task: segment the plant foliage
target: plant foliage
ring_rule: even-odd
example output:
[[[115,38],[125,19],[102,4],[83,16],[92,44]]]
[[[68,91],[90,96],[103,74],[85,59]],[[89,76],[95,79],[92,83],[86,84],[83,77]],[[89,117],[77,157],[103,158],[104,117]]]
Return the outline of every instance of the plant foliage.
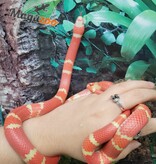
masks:
[[[146,76],[153,67],[151,60],[156,60],[156,41],[155,37],[156,23],[156,0],[147,1],[149,0],[97,0],[99,1],[92,0],[66,0],[62,1],[65,14],[73,14],[73,20],[64,20],[62,24],[57,27],[48,28],[48,31],[41,31],[45,33],[53,32],[64,37],[68,45],[69,45],[71,38],[71,32],[73,27],[73,23],[78,15],[82,15],[85,20],[86,30],[84,36],[82,40],[82,44],[84,47],[88,59],[96,50],[100,52],[97,54],[103,55],[103,59],[100,65],[88,65],[86,62],[86,71],[90,73],[94,73],[98,72],[102,68],[109,68],[113,73],[118,69],[113,69],[111,65],[116,65],[116,68],[122,69],[119,64],[123,62],[127,65],[127,71],[125,74],[125,79],[141,79]],[[113,56],[106,51],[106,47],[113,46],[116,44],[117,46],[121,46],[121,51],[117,53],[122,55]],[[140,73],[136,73],[136,64],[140,64]],[[149,55],[140,54],[144,48],[149,54]],[[149,52],[145,49],[149,48]],[[108,65],[105,63],[109,63]],[[56,2],[59,3],[59,1]]]
[[[90,22],[94,24],[95,26],[99,26],[103,23],[111,23],[117,26],[122,25],[120,26],[124,26],[127,28],[127,32],[123,33],[120,33],[117,37],[116,43],[117,43],[122,46],[121,47],[121,56],[125,58],[126,61],[130,62],[136,57],[138,52],[142,49],[144,45],[148,45],[147,46],[153,55],[153,58],[156,58],[156,50],[155,41],[151,39],[151,37],[154,33],[156,29],[156,13],[154,9],[153,11],[155,5],[154,3],[152,4],[147,1],[146,2],[139,0],[135,1],[123,0],[106,0],[110,3],[116,7],[124,12],[126,14],[122,15],[121,13],[114,11],[110,10],[113,8],[106,9],[108,8],[101,8],[100,10],[91,12],[84,16],[87,24]],[[141,73],[136,76],[135,71],[137,70],[133,69],[129,72],[130,69],[128,69],[126,74],[130,75],[125,77],[127,78],[134,79],[141,79],[150,66],[150,63],[148,67],[145,66],[146,70],[142,69],[141,68]],[[102,42],[103,40],[106,45],[112,45],[110,44],[114,43],[114,38],[111,32],[104,32],[109,34],[108,37],[102,36],[101,35]],[[132,62],[129,67],[129,68],[133,68],[134,65],[137,64]],[[119,40],[121,36],[121,43]]]
[[[155,40],[150,37],[153,36],[156,29],[156,10],[155,1],[131,0],[107,0],[105,1],[101,0],[97,1],[91,0],[89,2],[84,0],[74,1],[78,7],[73,6],[68,3],[68,11],[65,12],[70,12],[74,10],[78,13],[78,9],[81,10],[79,13],[83,12],[86,25],[88,27],[86,32],[84,36],[84,40],[82,40],[82,44],[83,44],[86,50],[86,55],[91,55],[93,52],[93,48],[99,49],[95,42],[93,45],[93,39],[96,39],[96,37],[99,37],[101,41],[104,45],[110,46],[115,43],[121,46],[121,62],[123,57],[128,65],[129,63],[129,68],[133,69],[127,69],[125,76],[125,78],[134,79],[142,79],[146,74],[152,65],[149,61],[151,58],[156,59],[156,51]],[[135,70],[136,68],[136,59],[140,51],[145,44],[148,48],[153,56],[150,55],[141,65],[142,68],[144,64],[144,69],[140,69],[140,74],[136,74]],[[112,24],[115,28],[113,30],[107,28],[106,30],[102,23],[108,24]],[[101,32],[100,37],[98,36],[99,31]],[[105,52],[103,56],[108,56]],[[63,27],[66,29],[67,24]],[[66,6],[64,2],[64,9]],[[93,70],[97,68],[92,67]],[[69,32],[70,29],[65,31]],[[139,60],[137,64],[140,64]],[[115,60],[115,64],[118,65],[116,62]],[[70,24],[72,22],[67,22]],[[98,67],[97,71],[100,69]],[[118,30],[114,30],[116,28]],[[103,62],[106,63],[107,61]]]

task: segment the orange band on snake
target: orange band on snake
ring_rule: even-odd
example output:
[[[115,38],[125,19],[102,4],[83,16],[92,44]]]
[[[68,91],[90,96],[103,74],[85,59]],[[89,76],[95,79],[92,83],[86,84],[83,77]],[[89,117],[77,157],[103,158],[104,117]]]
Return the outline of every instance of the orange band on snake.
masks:
[[[61,80],[60,85],[58,91],[55,96],[51,99],[47,101],[28,105],[24,105],[20,107],[16,108],[9,113],[5,121],[4,129],[6,137],[9,143],[13,148],[21,157],[26,163],[33,164],[57,164],[59,160],[59,156],[52,157],[48,157],[41,154],[30,142],[24,132],[22,128],[22,123],[26,120],[34,117],[43,115],[53,110],[64,103],[66,99],[70,85],[71,78],[73,66],[80,43],[84,30],[84,25],[82,17],[78,17],[74,27],[72,40],[67,53],[63,68]],[[151,116],[150,109],[149,111],[148,107],[142,104],[137,105],[132,113],[128,110],[124,112],[116,118],[113,122],[89,135],[85,140],[82,146],[82,152],[87,163],[92,164],[108,164],[114,161],[120,153],[130,142],[133,138],[146,124]],[[91,83],[87,85],[87,89],[75,95],[66,101],[71,101],[74,99],[94,93],[100,94],[110,87],[114,83],[107,81],[103,81],[101,82]],[[100,146],[105,143],[107,143],[103,146]]]

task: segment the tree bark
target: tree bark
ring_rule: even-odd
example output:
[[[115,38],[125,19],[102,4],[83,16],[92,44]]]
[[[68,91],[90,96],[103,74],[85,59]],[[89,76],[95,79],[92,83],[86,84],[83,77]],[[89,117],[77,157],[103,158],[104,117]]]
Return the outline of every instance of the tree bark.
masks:
[[[18,18],[14,18],[9,15],[9,9],[14,8],[18,9],[23,5],[23,1],[2,0],[0,3],[0,65],[0,103],[8,113],[12,108],[27,103],[42,101],[51,97],[56,91],[59,81],[57,78],[57,71],[53,69],[50,64],[50,60],[51,56],[55,56],[57,50],[53,40],[53,37],[49,35],[44,35],[39,32],[40,28],[41,30],[45,26],[34,23],[29,23],[22,20]],[[64,55],[65,51],[60,53]]]

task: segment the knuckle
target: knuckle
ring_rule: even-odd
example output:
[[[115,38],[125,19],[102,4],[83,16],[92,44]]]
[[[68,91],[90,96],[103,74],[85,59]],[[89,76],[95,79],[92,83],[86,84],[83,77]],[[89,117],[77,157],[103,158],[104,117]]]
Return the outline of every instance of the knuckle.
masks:
[[[142,100],[146,99],[147,95],[148,94],[144,91],[146,90],[141,89],[143,90],[139,89],[134,89],[136,90],[133,90],[132,94],[133,98],[142,99]]]
[[[127,83],[123,82],[119,83],[118,83],[114,85],[114,88],[124,89],[127,85]]]

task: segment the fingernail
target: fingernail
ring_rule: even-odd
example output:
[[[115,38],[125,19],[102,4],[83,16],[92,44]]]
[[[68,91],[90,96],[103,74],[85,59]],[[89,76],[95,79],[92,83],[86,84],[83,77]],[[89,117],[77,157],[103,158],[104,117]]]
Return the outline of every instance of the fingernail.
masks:
[[[155,87],[155,83],[151,82],[148,82],[149,87],[154,88]]]

